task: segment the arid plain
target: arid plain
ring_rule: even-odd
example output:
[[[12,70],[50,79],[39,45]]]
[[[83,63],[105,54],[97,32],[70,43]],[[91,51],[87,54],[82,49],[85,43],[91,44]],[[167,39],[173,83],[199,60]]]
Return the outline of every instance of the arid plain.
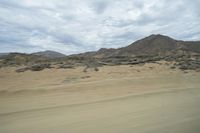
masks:
[[[171,69],[169,62],[162,61],[155,63],[149,63],[142,65],[129,65],[107,66],[99,67],[99,71],[95,71],[91,68],[87,72],[83,72],[84,67],[77,67],[74,69],[47,69],[37,72],[27,71],[23,73],[15,73],[16,68],[8,67],[0,68],[0,133],[34,133],[38,132],[45,133],[98,133],[116,133],[120,132],[127,133],[180,133],[199,133],[200,129],[200,72],[192,71],[182,71],[178,69]]]

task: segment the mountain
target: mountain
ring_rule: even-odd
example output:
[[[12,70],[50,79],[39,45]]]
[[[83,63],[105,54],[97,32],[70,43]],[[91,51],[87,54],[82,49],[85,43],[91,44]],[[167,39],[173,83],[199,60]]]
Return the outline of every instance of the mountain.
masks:
[[[176,40],[170,37],[158,34],[156,35],[154,34],[134,42],[128,46],[116,49],[112,48],[109,49],[103,48],[97,51],[82,53],[80,54],[70,55],[70,57],[91,57],[102,58],[111,57],[128,56],[128,57],[144,55],[167,55],[180,53],[185,54],[185,53],[192,54],[200,54],[200,41],[186,41]],[[30,55],[35,55],[46,58],[51,59],[66,57],[67,56],[63,54],[58,52],[52,51],[46,50],[48,51],[45,51],[33,53]],[[8,56],[10,54],[8,53],[0,53],[0,57]]]
[[[30,54],[24,53],[20,53],[14,52],[6,54],[0,54],[1,55],[3,56],[0,56],[0,67],[3,66],[13,66],[24,65],[28,65],[40,63],[44,63],[50,61],[51,59],[55,59],[57,60],[58,58],[65,57],[65,55],[57,52],[51,51],[42,51],[44,52],[39,52]]]
[[[0,67],[3,66],[10,66],[23,65],[32,64],[36,62],[42,62],[46,60],[46,58],[36,55],[29,54],[23,53],[19,53],[15,52],[17,53],[10,53],[0,57],[1,62],[0,63]]]
[[[34,53],[31,54],[36,55],[37,55],[48,58],[58,58],[65,57],[67,56],[58,52],[52,51],[47,50],[47,51],[38,52]]]
[[[166,54],[168,53],[181,51],[188,52],[193,52],[200,53],[200,40],[199,42],[185,41],[187,42],[176,40],[167,36],[159,35],[152,35],[150,36],[145,38],[137,41],[126,47],[118,49],[120,50],[119,54],[125,54],[129,55],[132,54],[136,55],[145,54],[149,55],[162,54]]]
[[[0,57],[8,55],[10,53],[0,53]]]
[[[184,52],[191,53],[199,53],[200,55],[200,41],[184,41],[176,40],[167,36],[161,35],[160,34],[156,35],[155,36],[154,34],[147,37],[137,41],[125,47],[120,48],[116,49],[107,49],[103,48],[95,52],[89,52],[81,54],[79,54],[79,56],[90,57],[95,57],[99,58],[103,57],[122,56],[129,56],[148,55],[163,55],[175,53],[186,53]]]

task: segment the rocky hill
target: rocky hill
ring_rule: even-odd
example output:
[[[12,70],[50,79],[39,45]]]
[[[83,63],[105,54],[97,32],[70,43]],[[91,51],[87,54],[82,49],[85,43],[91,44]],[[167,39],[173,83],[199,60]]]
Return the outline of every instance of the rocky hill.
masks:
[[[58,52],[48,50],[46,51],[45,51],[33,53],[31,54],[36,55],[43,56],[44,57],[53,59],[54,58],[61,58],[67,56],[63,54]]]
[[[98,71],[98,67],[106,65],[130,65],[130,66],[139,64],[152,63],[157,63],[160,61],[166,61],[172,63],[171,68],[174,69],[178,68],[184,70],[193,70],[200,71],[200,41],[192,42],[194,41],[184,41],[176,40],[166,36],[160,35],[152,35],[137,41],[125,47],[120,48],[116,49],[110,48],[112,49],[107,49],[103,48],[97,51],[68,56],[66,56],[57,52],[51,51],[47,51],[39,52],[31,54],[19,53],[12,53],[0,57],[0,67],[15,66],[19,67],[20,66],[26,66],[21,69],[18,69],[17,72],[23,72],[28,70],[35,71],[39,71],[47,68],[49,69],[53,68],[66,69],[72,69],[78,66],[85,66],[84,72],[87,72],[87,68],[91,68],[96,70],[94,71]]]
[[[1,68],[3,66],[15,66],[22,65],[33,64],[38,62],[42,62],[46,60],[46,58],[41,56],[37,55],[22,53],[11,53],[4,55],[0,57],[1,62],[0,63]]]
[[[127,57],[142,55],[167,55],[176,53],[200,53],[200,41],[184,41],[176,40],[167,36],[161,35],[157,34],[159,35],[151,35],[147,37],[137,41],[125,47],[120,48],[116,49],[107,49],[103,48],[95,52],[89,52],[81,54],[77,55],[79,56],[88,57],[94,57],[101,58],[105,57],[122,56],[129,56]]]
[[[0,57],[2,57],[8,55],[10,53],[0,53]]]

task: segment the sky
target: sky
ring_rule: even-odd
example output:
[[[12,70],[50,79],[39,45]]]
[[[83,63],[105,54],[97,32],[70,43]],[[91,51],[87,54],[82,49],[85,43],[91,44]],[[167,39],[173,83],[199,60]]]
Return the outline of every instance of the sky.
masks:
[[[0,53],[9,52],[23,52],[30,53],[38,51],[51,50],[57,51],[68,55],[78,53],[97,50],[101,48],[117,48],[126,46],[137,40],[152,34],[163,34],[179,40],[200,40],[200,0],[123,0],[0,0]]]

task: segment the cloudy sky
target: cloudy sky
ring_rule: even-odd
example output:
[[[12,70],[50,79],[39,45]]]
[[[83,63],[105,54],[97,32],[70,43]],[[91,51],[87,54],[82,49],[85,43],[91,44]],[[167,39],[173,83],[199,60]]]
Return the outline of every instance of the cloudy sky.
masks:
[[[102,47],[107,48],[115,48],[125,46],[133,42],[138,39],[142,38],[151,34],[162,34],[170,36],[177,39],[188,40],[200,40],[200,0],[119,0],[0,0],[0,52],[31,52],[47,50],[55,50],[66,54],[70,54],[94,50],[97,50]]]

